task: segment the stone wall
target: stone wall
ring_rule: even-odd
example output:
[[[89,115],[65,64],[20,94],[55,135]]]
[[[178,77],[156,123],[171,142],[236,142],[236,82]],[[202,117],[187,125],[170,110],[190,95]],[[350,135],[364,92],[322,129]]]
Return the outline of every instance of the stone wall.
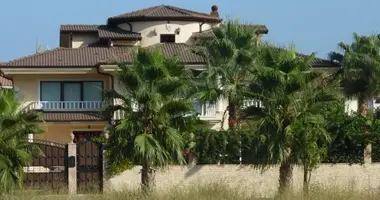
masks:
[[[168,190],[193,184],[201,184],[220,183],[227,184],[232,188],[236,189],[259,196],[272,196],[277,192],[279,172],[278,167],[273,167],[261,172],[261,170],[255,169],[251,166],[245,165],[197,165],[192,167],[180,166],[172,166],[165,170],[158,171],[156,175],[156,189],[163,190]],[[311,184],[324,187],[365,191],[380,189],[380,163],[373,164],[358,165],[338,164],[323,164],[312,173]],[[136,167],[117,176],[115,176],[104,182],[105,191],[116,190],[123,190],[136,189],[140,187],[140,171],[141,167]],[[303,181],[303,171],[302,167],[294,167],[293,186],[294,190],[301,190]]]

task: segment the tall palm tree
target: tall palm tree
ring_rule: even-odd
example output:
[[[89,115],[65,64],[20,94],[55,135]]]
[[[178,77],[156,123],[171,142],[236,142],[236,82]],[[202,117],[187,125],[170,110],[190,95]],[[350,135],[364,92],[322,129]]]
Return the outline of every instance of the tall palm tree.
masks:
[[[154,183],[154,169],[166,166],[171,163],[175,162],[180,164],[184,163],[184,143],[183,134],[186,134],[191,129],[197,118],[194,109],[191,97],[194,90],[191,71],[180,65],[177,59],[173,57],[165,57],[160,50],[153,50],[139,49],[134,58],[133,66],[128,66],[124,64],[119,64],[119,71],[117,72],[123,91],[119,93],[115,91],[107,91],[106,94],[107,99],[112,100],[115,98],[120,100],[121,104],[110,106],[106,110],[113,112],[119,110],[123,112],[123,118],[111,127],[111,133],[107,143],[110,145],[110,161],[114,163],[121,163],[127,160],[133,163],[142,165],[141,178],[143,189],[151,189]]]
[[[38,124],[41,122],[41,118],[39,114],[33,111],[28,111],[23,108],[20,102],[16,99],[15,94],[12,90],[0,90],[0,192],[6,192],[12,189],[22,186],[24,170],[23,169],[31,159],[33,147],[26,139],[27,134],[32,134],[41,133],[41,130]]]
[[[260,106],[253,106],[246,108],[243,112],[244,119],[253,121],[253,129],[255,132],[256,138],[253,145],[254,149],[254,156],[258,165],[263,167],[280,164],[279,191],[281,193],[287,191],[292,179],[292,173],[294,164],[298,163],[302,164],[313,156],[313,154],[318,153],[314,145],[318,145],[320,141],[329,141],[329,136],[326,131],[323,131],[325,122],[319,108],[324,103],[332,101],[337,99],[335,88],[326,85],[329,81],[325,79],[323,73],[312,70],[311,65],[314,56],[303,56],[296,53],[294,49],[286,50],[269,46],[262,49],[261,56],[263,60],[263,65],[259,68],[254,80],[250,85],[246,97],[258,100],[260,101]],[[300,130],[301,126],[309,126],[306,132]],[[311,146],[299,146],[301,145],[309,144]]]
[[[230,21],[213,29],[212,30],[216,38],[206,40],[200,44],[200,47],[196,50],[203,55],[207,62],[207,69],[199,77],[201,82],[199,98],[203,101],[210,102],[214,102],[221,99],[227,100],[228,104],[226,111],[228,111],[228,116],[229,128],[235,129],[238,121],[238,112],[242,105],[244,99],[242,94],[249,82],[251,74],[255,65],[257,49],[257,39],[256,31],[248,26],[243,26],[237,21]]]
[[[366,110],[374,108],[368,108],[370,101],[380,93],[380,81],[378,77],[380,76],[380,35],[361,36],[354,32],[353,37],[354,41],[350,44],[339,43],[338,46],[343,50],[343,54],[336,52],[329,53],[330,59],[340,62],[343,67],[343,76],[342,85],[347,96],[351,97],[356,96],[358,99],[358,112],[364,116],[368,115]]]

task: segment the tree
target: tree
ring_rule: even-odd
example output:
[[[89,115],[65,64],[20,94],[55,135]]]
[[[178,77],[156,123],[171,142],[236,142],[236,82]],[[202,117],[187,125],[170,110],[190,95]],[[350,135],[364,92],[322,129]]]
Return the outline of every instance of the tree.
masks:
[[[257,70],[255,78],[250,85],[246,97],[260,101],[260,106],[252,106],[247,108],[243,111],[245,120],[253,121],[253,129],[256,135],[254,140],[253,149],[254,157],[259,166],[263,167],[280,164],[279,192],[283,193],[288,190],[292,179],[293,166],[298,163],[308,167],[316,162],[320,162],[323,151],[319,151],[318,149],[326,146],[330,139],[325,127],[325,121],[320,112],[320,107],[325,103],[337,100],[336,88],[326,76],[321,72],[316,71],[311,69],[311,63],[314,59],[314,55],[308,56],[299,55],[292,48],[289,50],[269,46],[262,49],[261,55],[263,64]]]
[[[205,102],[215,102],[221,99],[226,99],[228,103],[226,111],[228,110],[228,122],[230,129],[235,129],[238,122],[238,114],[244,99],[242,93],[247,88],[256,59],[257,41],[256,31],[250,27],[241,25],[238,21],[230,21],[213,29],[212,30],[216,38],[205,40],[197,50],[207,61],[207,70],[200,74],[199,78],[201,83],[199,98]]]
[[[177,59],[173,57],[165,57],[160,50],[149,50],[139,49],[135,55],[132,67],[122,63],[118,63],[119,69],[117,75],[124,90],[119,93],[115,91],[106,91],[106,96],[108,100],[118,99],[121,104],[112,105],[107,108],[107,112],[122,111],[123,115],[122,119],[110,128],[111,132],[108,142],[109,147],[110,162],[116,164],[128,161],[134,164],[142,164],[141,177],[143,189],[151,189],[154,183],[154,170],[175,162],[180,164],[184,163],[184,147],[185,147],[183,135],[192,130],[192,125],[197,121],[191,97],[194,91],[192,76],[191,72],[179,63]]]
[[[0,192],[7,192],[11,190],[22,186],[24,170],[23,169],[31,159],[34,149],[33,145],[26,140],[26,136],[31,133],[34,134],[42,132],[38,124],[41,122],[41,118],[39,114],[33,111],[27,111],[16,98],[14,92],[11,90],[0,90]]]
[[[380,76],[380,35],[361,36],[354,32],[353,37],[354,41],[350,44],[339,43],[338,46],[343,50],[343,54],[335,52],[330,53],[330,59],[341,63],[343,67],[343,76],[342,85],[347,96],[351,97],[356,96],[358,99],[358,112],[364,116],[367,116],[368,102],[378,95],[380,91],[380,81],[378,77]],[[373,110],[373,107],[369,108]]]

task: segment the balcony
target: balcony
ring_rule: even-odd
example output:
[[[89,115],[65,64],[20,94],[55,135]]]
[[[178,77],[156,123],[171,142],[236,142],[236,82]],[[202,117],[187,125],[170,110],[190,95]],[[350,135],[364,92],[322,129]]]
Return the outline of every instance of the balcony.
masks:
[[[204,120],[208,120],[212,119],[213,120],[217,117],[216,106],[215,104],[204,104],[194,103],[195,111],[198,115],[199,114],[200,119]],[[123,113],[123,112],[119,110],[114,113],[114,117],[112,117],[116,120],[122,119]],[[134,110],[137,110],[137,106],[134,106]]]
[[[54,111],[94,111],[99,110],[103,107],[104,103],[101,101],[34,101],[32,102],[28,102],[26,106],[28,110],[35,110]]]

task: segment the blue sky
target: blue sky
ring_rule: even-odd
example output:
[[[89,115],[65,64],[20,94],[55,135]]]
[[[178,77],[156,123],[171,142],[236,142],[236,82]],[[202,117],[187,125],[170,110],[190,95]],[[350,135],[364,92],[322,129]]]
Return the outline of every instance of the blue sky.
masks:
[[[59,43],[59,24],[100,24],[106,22],[107,17],[159,4],[167,4],[208,13],[212,4],[219,5],[219,12],[223,17],[232,18],[238,17],[242,22],[260,24],[265,24],[269,29],[269,34],[264,39],[279,45],[294,43],[299,51],[305,53],[317,52],[319,57],[326,57],[327,53],[333,50],[337,50],[337,42],[351,42],[352,33],[366,34],[377,33],[380,27],[380,0],[374,0],[280,0],[216,0],[212,1],[200,0],[183,1],[173,0],[141,0],[137,1],[123,0],[66,0],[62,1],[50,0],[6,0],[1,3],[0,10],[0,61],[7,61],[35,53],[36,39],[42,44],[46,45],[51,49],[57,47]]]

